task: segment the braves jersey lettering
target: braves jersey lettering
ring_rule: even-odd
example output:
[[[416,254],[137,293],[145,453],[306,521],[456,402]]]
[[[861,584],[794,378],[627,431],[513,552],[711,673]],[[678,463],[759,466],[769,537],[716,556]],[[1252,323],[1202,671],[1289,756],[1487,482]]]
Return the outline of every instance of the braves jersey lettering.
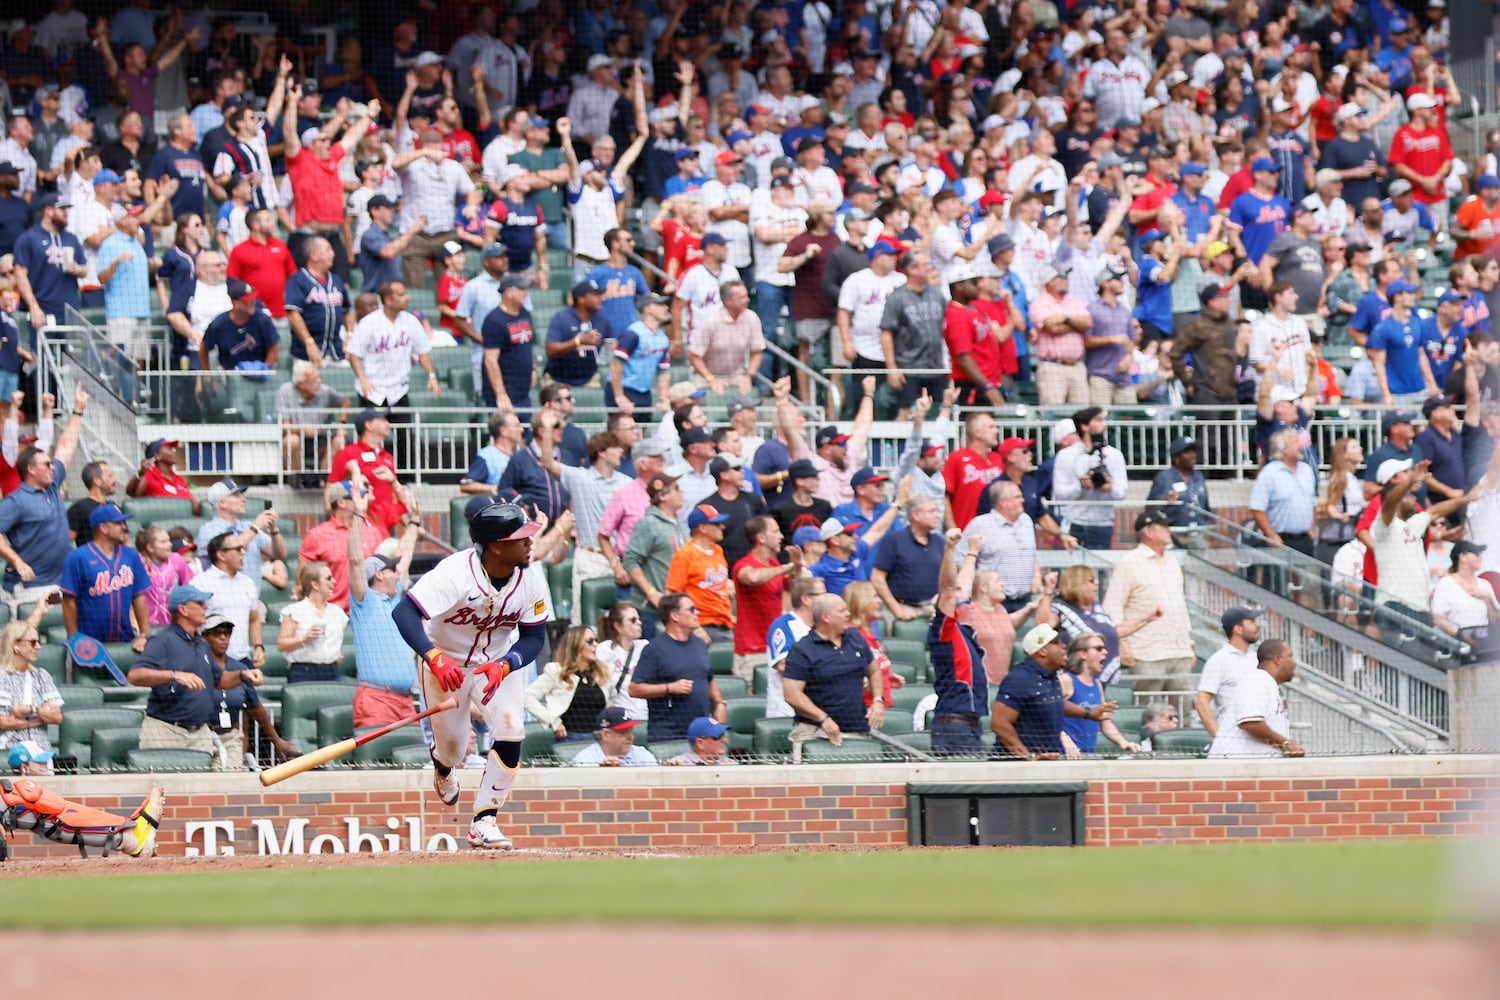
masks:
[[[535,565],[518,568],[497,588],[484,569],[477,552],[470,550],[451,554],[419,579],[408,593],[427,618],[426,633],[441,650],[467,668],[502,658],[516,643],[519,625],[541,624],[554,617],[544,571]]]

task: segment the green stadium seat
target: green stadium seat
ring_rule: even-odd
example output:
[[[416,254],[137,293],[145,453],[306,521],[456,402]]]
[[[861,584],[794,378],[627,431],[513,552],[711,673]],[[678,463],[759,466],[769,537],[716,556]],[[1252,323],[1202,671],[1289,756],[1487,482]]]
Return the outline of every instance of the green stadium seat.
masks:
[[[464,513],[467,503],[472,499],[471,495],[464,494],[450,500],[449,513],[450,522],[449,529],[449,544],[456,549],[466,548],[471,542],[467,522],[464,517]]]
[[[436,347],[431,350],[431,357],[433,366],[441,381],[448,382],[449,373],[456,371],[471,371],[471,348],[467,346],[455,346],[453,347]]]
[[[651,745],[647,748],[656,759],[658,763],[664,764],[669,759],[685,753],[692,749],[688,740],[670,740]]]
[[[915,676],[908,676],[907,680],[918,680],[926,678],[928,667],[928,655],[924,639],[891,637],[881,640],[881,649],[894,664],[911,668]]]
[[[755,668],[752,689],[752,693],[763,700],[767,693],[770,669],[769,665],[762,665]]]
[[[60,685],[66,683],[66,672],[67,650],[61,643],[48,642],[41,646],[35,665],[37,669],[44,670],[52,676],[55,682]]]
[[[396,767],[407,768],[420,768],[429,765],[431,761],[429,750],[425,743],[420,743],[394,746],[390,752],[390,763]]]
[[[522,760],[527,762],[546,761],[552,759],[552,749],[556,737],[550,728],[540,723],[526,723],[522,746]]]
[[[351,368],[330,366],[326,366],[320,370],[324,385],[342,395],[353,397],[357,395],[357,381]]]
[[[271,643],[267,643],[265,653],[266,659],[261,669],[267,679],[278,679],[284,681],[288,673],[288,662],[285,654],[281,652]],[[275,627],[279,629],[279,616],[274,619],[276,623]]]
[[[1105,686],[1103,696],[1105,701],[1114,701],[1122,706],[1135,704],[1134,682],[1132,678],[1120,677],[1117,680]]]
[[[569,620],[571,612],[571,596],[572,560],[569,558],[560,563],[547,565],[547,578],[554,605],[554,611],[558,620]]]
[[[352,707],[355,685],[339,683],[312,682],[287,685],[282,692],[282,715],[279,726],[283,737],[305,750],[319,746],[319,712],[324,706],[347,705]]]
[[[176,773],[205,772],[211,771],[213,755],[207,752],[184,749],[135,749],[127,753],[127,769],[136,772]]]
[[[101,686],[104,698],[104,705],[108,707],[135,707],[143,710],[149,698],[151,689],[140,687],[120,687],[109,681],[110,686]]]
[[[127,499],[121,508],[134,519],[137,525],[156,523],[175,524],[179,518],[190,518],[194,516],[191,500],[168,497],[147,497]]]
[[[729,675],[717,675],[715,679],[721,695],[724,699],[748,697],[750,693],[748,684],[743,679]]]
[[[594,744],[594,740],[582,741],[584,740],[560,742],[554,741],[551,753],[561,764],[570,765],[577,754]]]
[[[765,702],[763,697],[745,696],[726,697],[726,720],[731,729],[730,750],[747,750],[752,749],[756,722],[764,716]]]
[[[354,731],[351,700],[349,704],[333,704],[320,707],[317,712],[317,737],[319,746],[326,746],[355,736]],[[291,685],[295,688],[300,685]]]
[[[1141,739],[1141,720],[1144,710],[1144,706],[1122,705],[1114,711],[1112,720],[1121,733],[1128,741],[1137,742]]]
[[[592,627],[605,612],[617,602],[616,582],[613,576],[584,580],[580,586],[580,599],[579,620],[582,624]],[[714,650],[711,646],[711,657]]]
[[[908,684],[919,682],[919,667],[910,664],[893,662],[891,668],[892,677],[899,677]]]
[[[873,762],[885,759],[884,748],[878,743],[868,740],[846,740],[838,747],[825,740],[817,739],[803,743],[802,754],[802,762],[806,764],[817,763],[836,763]]]
[[[762,718],[756,721],[754,726],[753,751],[757,757],[770,759],[783,758],[791,753],[791,744],[789,735],[795,720],[789,717],[782,718]]]
[[[93,735],[95,730],[103,728],[122,728],[135,727],[138,732],[144,713],[133,709],[104,707],[69,711],[65,706],[57,745],[62,755],[77,757],[80,768],[91,767]]]
[[[1208,749],[1213,740],[1206,730],[1194,728],[1172,730],[1156,733],[1152,738],[1152,749],[1154,753],[1203,757],[1207,756]]]
[[[352,755],[352,762],[357,766],[374,766],[391,765],[397,763],[393,755],[398,748],[417,747],[427,756],[425,738],[419,726],[407,726],[357,747]]]
[[[916,640],[924,644],[930,624],[928,620],[918,618],[910,621],[894,621],[891,633],[891,639],[907,639]]]
[[[887,711],[903,711],[910,715],[924,698],[933,693],[934,689],[931,685],[919,684],[909,684],[898,689],[893,689],[892,694],[893,707]]]
[[[713,673],[716,677],[730,675],[733,667],[734,653],[732,645],[726,642],[717,642],[709,647],[710,662]]]
[[[91,766],[94,771],[120,771],[128,768],[128,752],[139,747],[140,725],[119,727],[107,727],[95,729],[92,736]]]
[[[900,743],[930,754],[932,750],[931,733],[924,731],[922,732],[906,732],[898,734],[893,734]]]
[[[65,713],[79,709],[103,707],[105,702],[103,689],[95,684],[57,684],[58,692],[62,699]]]

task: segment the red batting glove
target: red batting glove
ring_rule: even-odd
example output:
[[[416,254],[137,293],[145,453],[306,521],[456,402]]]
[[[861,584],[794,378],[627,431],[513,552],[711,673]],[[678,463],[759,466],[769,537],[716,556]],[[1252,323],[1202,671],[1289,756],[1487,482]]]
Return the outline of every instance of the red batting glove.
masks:
[[[461,688],[466,678],[464,671],[453,659],[439,650],[433,649],[425,658],[428,667],[444,692],[455,692]]]
[[[483,676],[488,680],[484,689],[484,695],[481,700],[483,704],[487,704],[498,688],[512,670],[511,664],[507,661],[490,661],[476,668],[474,672],[476,676]]]

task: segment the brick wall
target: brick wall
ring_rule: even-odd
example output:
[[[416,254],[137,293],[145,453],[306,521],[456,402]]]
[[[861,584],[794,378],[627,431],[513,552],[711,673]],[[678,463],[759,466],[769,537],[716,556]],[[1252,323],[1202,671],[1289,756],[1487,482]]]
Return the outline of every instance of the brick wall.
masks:
[[[907,844],[906,783],[1087,781],[1086,822],[1088,845],[1461,836],[1500,831],[1489,800],[1500,799],[1500,757],[1423,756],[1314,759],[1264,762],[1158,761],[903,765],[899,764],[705,769],[523,770],[501,823],[520,848],[794,847],[800,845],[893,846]],[[188,837],[189,824],[230,823],[233,840],[216,831],[219,848],[230,843],[240,855],[262,850],[258,819],[281,849],[330,850],[350,842],[350,819],[357,821],[360,833],[426,848],[435,835],[463,837],[467,814],[438,808],[426,773],[330,771],[303,776],[267,790],[251,775],[168,775],[161,778],[170,798],[158,850],[167,856],[205,848],[204,832]],[[91,806],[128,813],[150,785],[146,777],[53,778],[48,787]],[[76,849],[36,844],[23,834],[12,843],[18,857],[68,856]],[[464,773],[466,789],[479,780],[476,772]]]

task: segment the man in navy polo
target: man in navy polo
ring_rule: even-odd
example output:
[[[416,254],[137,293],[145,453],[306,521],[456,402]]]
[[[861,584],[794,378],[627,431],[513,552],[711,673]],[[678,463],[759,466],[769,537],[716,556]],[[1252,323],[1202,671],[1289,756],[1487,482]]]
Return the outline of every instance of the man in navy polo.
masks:
[[[659,598],[656,611],[665,629],[651,641],[641,654],[628,688],[628,695],[649,701],[649,738],[653,743],[686,738],[689,725],[694,719],[707,716],[721,722],[727,718],[727,710],[713,674],[707,644],[694,632],[699,628],[697,608],[685,593],[666,593]]]
[[[930,731],[933,752],[940,755],[981,755],[985,752],[980,725],[981,716],[989,705],[987,675],[982,650],[978,645],[971,626],[959,622],[958,613],[961,594],[954,556],[963,532],[953,527],[942,540],[940,581],[934,616],[927,635],[927,644],[934,675],[934,689],[937,699]]]
[[[219,667],[198,631],[207,617],[207,604],[213,595],[188,584],[178,584],[168,592],[168,606],[173,622],[153,635],[127,675],[131,685],[152,688],[141,728],[140,745],[143,749],[164,748],[200,750],[214,755],[214,769],[220,769],[219,744],[211,727],[218,719],[227,719],[227,710],[221,715],[221,696],[216,692],[234,690],[245,680],[257,686],[264,680],[260,670],[226,671]]]
[[[1019,757],[1038,757],[1042,759],[1057,759],[1063,751],[1061,736],[1066,705],[1057,673],[1067,662],[1066,648],[1058,632],[1046,624],[1034,627],[1025,637],[1022,648],[1027,657],[1011,668],[999,687],[991,714],[991,727],[996,736],[998,752]],[[1107,717],[1102,706],[1088,706],[1088,718]],[[1086,714],[1081,706],[1074,706],[1081,718]]]
[[[866,738],[873,727],[878,730],[884,719],[884,705],[878,697],[866,710],[863,694],[866,681],[874,692],[882,689],[883,677],[880,665],[858,630],[850,627],[850,611],[841,597],[828,593],[815,599],[811,605],[812,630],[793,646],[787,657],[783,681],[784,698],[797,718],[790,734],[794,763],[801,763],[803,745],[810,740],[823,739],[838,747],[846,737]]]
[[[942,540],[939,534],[943,514],[940,502],[929,496],[919,496],[910,501],[907,510],[908,524],[892,532],[878,551],[871,576],[871,581],[893,619],[907,621],[930,616],[938,593],[940,572],[943,556]]]
[[[59,437],[53,458],[34,446],[22,448],[15,464],[22,481],[17,489],[0,500],[0,556],[7,564],[3,580],[5,589],[16,593],[19,598],[39,599],[42,591],[60,583],[64,559],[75,548],[69,535],[65,504],[59,489],[66,477],[66,466],[76,450],[88,396],[80,384],[75,394],[72,415]]]
[[[613,335],[608,322],[600,313],[603,301],[603,290],[594,280],[584,279],[572,288],[573,305],[555,314],[549,324],[545,348],[547,359],[545,371],[554,381],[577,387],[589,384],[597,377],[599,349],[605,337]]]

